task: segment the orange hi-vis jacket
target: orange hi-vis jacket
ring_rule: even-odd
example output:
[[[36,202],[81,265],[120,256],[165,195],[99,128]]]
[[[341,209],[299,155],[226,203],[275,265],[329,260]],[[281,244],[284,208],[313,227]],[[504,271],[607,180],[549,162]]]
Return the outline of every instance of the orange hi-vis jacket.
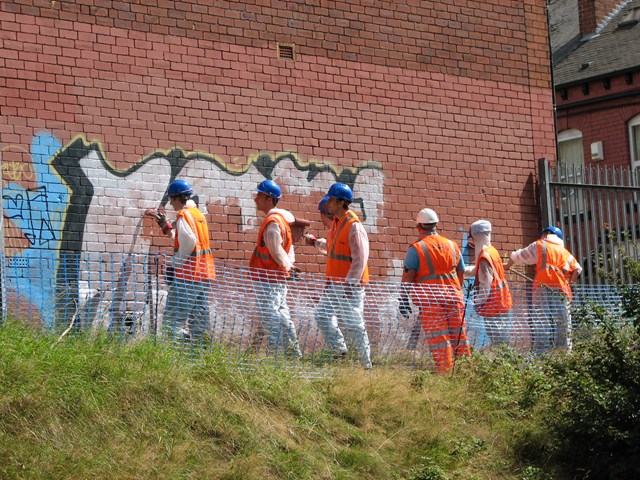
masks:
[[[215,279],[215,271],[213,255],[211,250],[209,233],[207,223],[205,217],[199,209],[195,208],[184,208],[177,212],[176,222],[180,220],[185,221],[196,235],[197,239],[196,246],[190,257],[186,258],[182,266],[175,268],[175,277],[190,281],[211,281]],[[174,252],[177,252],[179,248],[179,241],[177,233],[174,239]]]
[[[493,246],[489,245],[480,253],[477,262],[477,266],[478,270],[481,261],[487,261],[492,270],[493,278],[489,295],[485,302],[480,306],[476,308],[476,312],[480,315],[486,317],[493,317],[507,312],[512,308],[513,304],[508,284],[506,280],[502,260],[498,252]],[[478,276],[476,272],[475,286],[478,287]]]
[[[287,278],[289,274],[284,267],[278,264],[272,257],[264,240],[264,233],[267,226],[271,223],[277,223],[280,229],[283,240],[281,245],[285,252],[289,252],[292,244],[292,235],[289,223],[285,219],[280,213],[271,213],[265,219],[259,231],[258,236],[257,243],[250,259],[250,269],[252,273],[252,279],[264,282],[274,282],[281,281]]]
[[[559,289],[563,291],[570,300],[572,298],[572,294],[568,279],[576,267],[577,262],[567,249],[560,245],[549,242],[543,239],[537,241],[537,257],[536,273],[533,284],[534,288],[539,288],[539,285],[545,285],[550,288]]]
[[[351,251],[349,243],[349,237],[352,224],[357,223],[361,223],[357,215],[349,209],[346,214],[340,219],[335,218],[327,239],[327,249],[328,255],[326,269],[326,276],[330,278],[345,279],[349,272],[352,261]],[[360,281],[361,285],[369,283],[369,274],[368,265],[366,265]]]
[[[455,287],[462,295],[462,290],[457,273],[457,267],[460,261],[461,253],[457,245],[452,241],[443,237],[438,234],[426,235],[412,245],[417,251],[419,262],[419,267],[415,277],[414,282]]]

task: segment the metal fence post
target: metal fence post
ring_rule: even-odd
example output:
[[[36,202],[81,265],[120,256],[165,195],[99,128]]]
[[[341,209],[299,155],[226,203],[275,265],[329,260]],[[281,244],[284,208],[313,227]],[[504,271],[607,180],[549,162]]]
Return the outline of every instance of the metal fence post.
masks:
[[[3,177],[2,156],[2,152],[0,149],[0,324],[4,323],[6,318],[6,307],[4,289],[5,281],[4,283],[5,260],[4,224],[3,201]]]

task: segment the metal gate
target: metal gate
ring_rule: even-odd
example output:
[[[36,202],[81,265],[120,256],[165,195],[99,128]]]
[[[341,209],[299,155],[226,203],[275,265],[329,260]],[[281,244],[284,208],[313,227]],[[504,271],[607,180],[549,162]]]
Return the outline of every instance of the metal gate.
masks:
[[[638,208],[640,197],[639,173],[630,167],[589,167],[570,165],[560,165],[552,168],[547,159],[540,159],[539,165],[540,193],[543,225],[558,225],[565,234],[565,245],[584,268],[580,282],[587,284],[607,284],[627,281],[624,266],[625,259],[630,258],[636,261],[640,258],[640,218]]]

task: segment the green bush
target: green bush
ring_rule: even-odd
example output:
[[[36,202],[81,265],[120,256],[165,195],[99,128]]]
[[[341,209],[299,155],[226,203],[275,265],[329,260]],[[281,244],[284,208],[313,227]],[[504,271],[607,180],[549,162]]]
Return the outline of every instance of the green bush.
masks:
[[[441,467],[431,460],[427,458],[424,466],[417,468],[411,469],[408,476],[406,480],[448,480],[449,478]]]
[[[614,316],[612,312],[596,305],[587,305],[573,312],[574,330],[574,349],[570,352],[559,352],[544,357],[532,358],[513,356],[508,352],[486,359],[476,358],[476,381],[481,380],[489,398],[515,414],[531,420],[516,441],[515,453],[520,462],[528,466],[522,473],[524,478],[556,478],[546,476],[552,473],[558,478],[623,480],[640,478],[640,331],[640,264],[627,258],[625,262],[627,283],[617,285],[621,295],[622,319]]]
[[[590,335],[576,342],[573,352],[550,357],[546,363],[550,387],[545,418],[549,431],[555,436],[558,459],[565,462],[577,478],[601,479],[630,479],[640,478],[640,466],[637,461],[640,456],[640,333],[631,323],[623,324],[599,310],[592,318],[594,322],[591,326]]]
[[[623,307],[623,312],[625,316],[631,319],[635,328],[640,331],[640,263],[632,260],[628,257],[624,259],[625,271],[628,281],[623,284],[617,283],[622,293]]]

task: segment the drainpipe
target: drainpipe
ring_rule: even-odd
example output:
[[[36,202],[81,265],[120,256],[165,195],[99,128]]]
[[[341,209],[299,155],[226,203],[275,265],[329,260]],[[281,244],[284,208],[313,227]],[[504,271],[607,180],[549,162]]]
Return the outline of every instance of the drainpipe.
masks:
[[[553,180],[552,176],[553,172],[550,166],[548,159],[539,159],[538,164],[539,181],[540,187],[539,194],[541,198],[540,206],[542,223],[541,228],[547,225],[553,225],[552,220],[554,213],[551,209],[549,182]],[[548,44],[548,54],[550,69],[551,88],[553,108],[553,118],[555,154],[555,158],[554,165],[557,167],[559,163],[558,130],[558,120],[555,83],[554,74],[553,53],[551,49],[551,33],[550,0],[546,0],[546,7],[547,32]]]
[[[3,185],[2,152],[0,149],[0,325],[5,323],[6,317],[6,309],[5,296],[4,292],[5,288],[4,275],[6,263],[5,257],[4,238],[4,224],[3,201]]]

